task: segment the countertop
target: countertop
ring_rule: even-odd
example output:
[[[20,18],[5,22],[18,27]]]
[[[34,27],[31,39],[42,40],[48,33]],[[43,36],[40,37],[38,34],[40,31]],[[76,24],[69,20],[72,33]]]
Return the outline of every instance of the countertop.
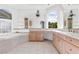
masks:
[[[53,32],[57,32],[70,37],[77,39],[79,39],[79,33],[68,32],[57,30],[52,30]]]
[[[79,39],[79,33],[75,33],[66,31],[62,31],[58,29],[30,29],[30,31],[48,31],[54,33],[52,32],[57,32],[70,37],[77,39]]]

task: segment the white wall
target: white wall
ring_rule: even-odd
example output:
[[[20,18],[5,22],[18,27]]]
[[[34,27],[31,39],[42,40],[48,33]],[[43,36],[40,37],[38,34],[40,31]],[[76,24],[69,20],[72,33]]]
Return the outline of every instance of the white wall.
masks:
[[[7,9],[10,12],[12,13],[12,18],[14,18],[12,19],[13,22],[12,22],[12,28],[24,28],[24,19],[26,17],[29,18],[29,20],[31,20],[33,24],[32,24],[32,28],[41,28],[41,24],[40,23],[41,20],[44,20],[46,22],[45,27],[49,27],[47,26],[48,25],[46,20],[47,18],[46,18],[46,12],[48,11],[49,12],[53,10],[57,10],[58,11],[58,15],[60,15],[58,16],[58,28],[63,28],[63,25],[64,23],[63,23],[64,21],[63,20],[66,20],[69,14],[69,12],[72,9],[74,14],[76,15],[73,17],[73,28],[79,28],[79,5],[77,4],[76,5],[73,5],[71,4],[70,6],[65,4],[65,5],[55,5],[47,9],[46,11],[44,8],[43,9],[40,9],[41,7],[39,8],[40,9],[41,16],[38,18],[35,15],[37,9],[35,9],[32,7],[32,9],[30,8],[30,9],[26,8],[27,6],[22,7],[23,9],[20,8],[21,8],[15,5],[15,6],[12,7],[12,5],[0,5],[0,8],[2,8],[2,9]],[[20,8],[19,10],[18,8]],[[64,16],[63,16],[64,15]],[[64,18],[63,18],[64,17]]]
[[[42,28],[40,21],[41,23],[41,21],[45,21],[45,16],[46,10],[40,10],[40,17],[36,17],[35,13],[36,15],[36,10],[31,11],[33,12],[31,16],[31,19],[30,19],[32,22],[32,28]]]
[[[40,10],[40,17],[36,17],[35,15],[37,10],[33,9],[34,10],[24,9],[15,9],[13,12],[13,28],[24,28],[25,24],[24,23],[24,18],[27,18],[32,21],[32,28],[41,28],[41,24],[40,23],[42,20],[45,21],[44,16],[45,18],[44,14],[45,16],[45,10]]]

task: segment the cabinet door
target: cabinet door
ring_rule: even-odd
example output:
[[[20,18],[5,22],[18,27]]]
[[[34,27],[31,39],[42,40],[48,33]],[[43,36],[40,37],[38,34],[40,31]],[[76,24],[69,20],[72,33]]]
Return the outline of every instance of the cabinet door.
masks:
[[[65,41],[63,41],[63,54],[68,54],[70,53],[66,51],[68,43]],[[68,48],[69,48],[69,47],[68,46]]]
[[[77,47],[72,44],[68,43],[69,42],[64,41],[64,47],[65,53],[70,54],[77,54],[78,53],[79,55],[79,47]]]
[[[43,35],[42,31],[36,31],[35,35],[36,33],[36,40],[39,41],[43,41]]]
[[[57,49],[59,53],[63,53],[63,41],[62,37],[58,36],[60,35],[56,33],[56,34],[53,35],[53,43],[56,48]]]
[[[65,40],[70,43],[75,45],[79,47],[79,40],[77,39],[66,36]]]
[[[53,33],[53,44],[57,49],[57,45],[58,41],[57,43],[57,37],[55,33]]]
[[[29,40],[32,41],[37,41],[35,42],[43,41],[43,33],[40,31],[33,31],[29,33]]]
[[[58,38],[57,41],[57,48],[59,52],[59,53],[63,53],[63,39],[59,37],[56,38]]]
[[[63,51],[63,41],[64,40],[60,39],[58,47],[59,52],[62,53],[63,53],[64,49]]]
[[[37,39],[36,38],[35,32],[30,32],[29,35],[29,41],[33,41]]]

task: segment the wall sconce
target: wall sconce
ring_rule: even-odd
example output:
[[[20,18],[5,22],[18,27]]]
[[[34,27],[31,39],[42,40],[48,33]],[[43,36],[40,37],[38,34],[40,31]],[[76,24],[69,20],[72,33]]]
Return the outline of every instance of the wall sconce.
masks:
[[[72,10],[70,10],[70,15],[68,16],[72,18],[74,15]]]

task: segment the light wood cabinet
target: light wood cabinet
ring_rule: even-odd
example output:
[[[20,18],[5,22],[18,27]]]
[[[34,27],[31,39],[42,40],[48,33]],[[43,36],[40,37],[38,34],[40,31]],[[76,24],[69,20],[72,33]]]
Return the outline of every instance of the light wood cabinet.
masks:
[[[34,32],[30,32],[29,35],[29,41],[34,40],[35,40],[36,36]]]
[[[76,39],[62,34],[60,33],[54,32],[53,37],[53,44],[58,51],[59,53],[68,54],[75,54],[79,53],[79,40]]]
[[[53,44],[59,53],[63,53],[63,48],[62,50],[63,46],[63,36],[61,39],[61,35],[58,34],[60,33],[53,33]]]
[[[63,41],[64,45],[63,43],[64,47],[64,50],[66,54],[75,54],[79,53],[79,48],[65,41]]]
[[[77,39],[66,36],[65,41],[66,41],[74,45],[79,47],[79,40]]]
[[[31,31],[29,34],[29,41],[36,42],[44,41],[43,40],[43,32],[41,31]]]

